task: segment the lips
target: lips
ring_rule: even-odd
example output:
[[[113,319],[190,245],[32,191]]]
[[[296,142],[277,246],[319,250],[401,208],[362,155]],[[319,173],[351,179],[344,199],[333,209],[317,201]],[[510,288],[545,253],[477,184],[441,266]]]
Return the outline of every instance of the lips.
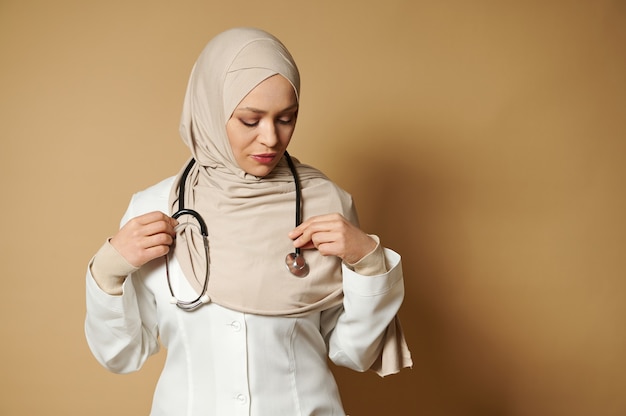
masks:
[[[265,164],[269,164],[275,159],[276,155],[276,153],[266,153],[264,154],[255,154],[251,156],[252,158],[253,159],[259,163]]]

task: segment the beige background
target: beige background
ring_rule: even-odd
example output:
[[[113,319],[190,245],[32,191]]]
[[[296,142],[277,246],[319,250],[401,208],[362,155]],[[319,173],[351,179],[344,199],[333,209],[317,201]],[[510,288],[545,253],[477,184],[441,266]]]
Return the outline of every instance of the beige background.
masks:
[[[189,69],[203,46],[217,32],[236,25],[255,25],[273,32],[287,44],[302,69],[303,85],[301,116],[290,152],[322,169],[356,197],[364,227],[403,255],[407,294],[401,314],[415,362],[414,369],[388,378],[336,370],[347,410],[353,415],[626,415],[626,220],[626,2],[617,0],[500,2],[451,0],[209,2],[205,0],[156,1],[0,0],[0,152],[2,235],[0,242],[2,265],[0,408],[1,415],[146,415],[164,354],[154,357],[140,373],[123,376],[108,373],[93,360],[83,338],[84,274],[87,261],[107,236],[113,233],[132,193],[176,172],[188,154],[176,131]]]

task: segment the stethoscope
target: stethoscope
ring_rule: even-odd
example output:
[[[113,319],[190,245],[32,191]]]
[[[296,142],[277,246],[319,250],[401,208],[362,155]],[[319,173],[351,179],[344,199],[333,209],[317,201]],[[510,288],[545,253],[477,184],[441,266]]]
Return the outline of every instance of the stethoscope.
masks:
[[[191,301],[184,301],[179,299],[174,295],[169,272],[169,264],[168,255],[165,256],[166,275],[168,286],[171,296],[171,302],[181,309],[189,311],[193,310],[206,303],[210,302],[210,298],[207,293],[209,276],[209,258],[208,229],[206,223],[200,214],[193,209],[185,208],[184,203],[185,188],[188,176],[196,160],[192,158],[182,173],[180,181],[178,198],[179,204],[179,209],[171,217],[177,219],[182,216],[187,215],[191,216],[197,221],[200,232],[202,236],[205,253],[206,266],[205,269],[205,277],[201,293],[197,298]],[[299,247],[292,252],[288,254],[285,259],[285,264],[288,270],[296,277],[304,277],[308,275],[309,271],[309,267]],[[284,154],[294,179],[296,195],[295,208],[295,223],[296,227],[301,224],[301,188],[300,183],[295,166],[289,154],[286,150]]]

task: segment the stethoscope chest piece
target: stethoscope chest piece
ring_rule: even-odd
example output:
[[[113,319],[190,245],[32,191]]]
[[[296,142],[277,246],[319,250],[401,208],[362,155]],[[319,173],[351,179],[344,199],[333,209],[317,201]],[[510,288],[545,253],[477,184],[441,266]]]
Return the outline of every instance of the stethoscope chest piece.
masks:
[[[285,259],[285,263],[287,268],[294,276],[299,277],[306,277],[309,272],[309,267],[302,254],[296,252],[294,253],[289,253]]]

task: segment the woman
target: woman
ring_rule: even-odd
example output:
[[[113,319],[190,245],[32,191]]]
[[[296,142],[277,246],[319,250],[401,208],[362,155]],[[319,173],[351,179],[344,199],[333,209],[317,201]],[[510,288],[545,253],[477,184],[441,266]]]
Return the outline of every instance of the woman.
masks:
[[[275,37],[258,29],[238,28],[221,33],[207,45],[193,68],[185,99],[181,123],[181,135],[193,157],[181,173],[133,196],[120,230],[96,253],[88,267],[86,335],[90,348],[99,362],[111,371],[122,373],[138,370],[149,356],[159,351],[159,339],[169,352],[155,392],[151,415],[344,415],[339,395],[326,360],[360,371],[372,369],[385,376],[412,364],[396,315],[404,295],[400,256],[380,245],[377,237],[363,233],[358,227],[351,197],[316,169],[299,163],[286,153],[298,117],[299,74],[291,55]],[[301,214],[306,220],[294,228]]]

